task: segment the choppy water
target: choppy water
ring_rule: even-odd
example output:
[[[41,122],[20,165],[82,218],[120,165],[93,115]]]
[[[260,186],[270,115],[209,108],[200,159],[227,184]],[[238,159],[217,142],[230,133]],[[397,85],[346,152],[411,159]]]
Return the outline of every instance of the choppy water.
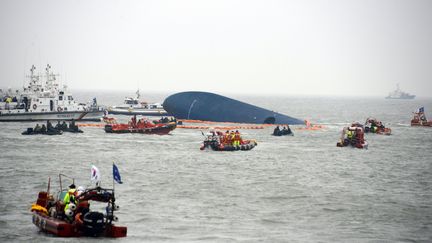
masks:
[[[128,236],[117,241],[205,241],[232,242],[241,241],[296,242],[432,242],[432,128],[414,128],[409,126],[412,111],[423,105],[432,117],[432,100],[417,100],[408,101],[367,98],[333,98],[239,97],[244,100],[300,118],[306,118],[326,124],[328,129],[321,131],[295,131],[295,137],[270,137],[271,129],[242,131],[244,138],[255,138],[259,144],[253,151],[223,152],[199,151],[202,134],[197,130],[175,129],[170,136],[131,134],[107,134],[100,128],[83,127],[84,134],[65,134],[61,136],[21,136],[20,132],[36,123],[0,123],[0,242],[47,242],[60,240],[39,232],[31,222],[30,205],[36,201],[37,192],[46,188],[48,175],[52,177],[55,190],[58,172],[69,173],[76,178],[78,184],[89,185],[90,168],[93,163],[101,170],[103,186],[112,186],[111,167],[114,161],[119,167],[124,183],[116,186],[117,201],[121,208],[117,215],[120,220],[118,224],[128,226]],[[369,150],[336,147],[342,127],[355,120],[364,121],[369,115],[380,119],[393,129],[393,136],[367,135]],[[122,101],[123,95],[99,94],[99,101],[108,104]],[[77,239],[60,239],[65,242],[75,242]],[[81,241],[94,241],[82,237]]]

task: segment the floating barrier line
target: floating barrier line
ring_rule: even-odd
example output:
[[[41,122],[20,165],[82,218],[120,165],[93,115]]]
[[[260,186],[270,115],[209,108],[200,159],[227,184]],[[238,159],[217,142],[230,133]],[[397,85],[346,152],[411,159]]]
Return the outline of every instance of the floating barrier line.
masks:
[[[80,123],[75,125],[79,126],[77,127],[105,127],[105,124],[95,123]]]

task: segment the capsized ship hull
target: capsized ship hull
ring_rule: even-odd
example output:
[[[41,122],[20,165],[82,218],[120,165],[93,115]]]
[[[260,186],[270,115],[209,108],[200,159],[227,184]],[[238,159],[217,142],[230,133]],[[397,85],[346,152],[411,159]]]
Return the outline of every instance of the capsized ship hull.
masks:
[[[212,93],[191,91],[192,92],[183,92],[172,95],[166,98],[163,104],[164,109],[169,113],[178,119],[186,119],[222,122],[250,123],[255,124],[303,124],[305,123],[301,120],[246,103],[223,96]]]

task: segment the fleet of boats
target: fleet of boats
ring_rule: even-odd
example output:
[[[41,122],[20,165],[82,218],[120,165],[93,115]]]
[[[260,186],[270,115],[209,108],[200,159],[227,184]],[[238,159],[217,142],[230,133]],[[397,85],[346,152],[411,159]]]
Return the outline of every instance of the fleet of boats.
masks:
[[[289,125],[304,124],[301,120],[226,97],[206,92],[185,92],[172,95],[167,98],[162,105],[158,103],[150,103],[139,101],[140,94],[138,89],[135,98],[126,97],[123,105],[110,107],[106,110],[98,105],[95,97],[92,103],[85,104],[76,102],[66,86],[61,87],[55,75],[51,70],[51,65],[46,65],[45,74],[37,74],[35,65],[30,70],[29,81],[25,86],[22,91],[0,90],[0,121],[46,121],[48,125],[36,126],[21,133],[25,135],[59,135],[65,132],[83,133],[74,122],[86,120],[105,122],[104,129],[105,133],[135,133],[165,135],[177,128],[177,122],[176,118],[192,120],[202,120],[214,122],[248,123],[253,124],[279,124],[273,131],[273,136],[294,135]],[[128,228],[114,224],[118,219],[113,213],[119,208],[115,203],[114,189],[101,188],[97,183],[95,188],[78,191],[71,185],[69,189],[63,189],[60,175],[60,190],[55,198],[50,191],[50,180],[46,191],[39,192],[36,203],[31,206],[33,223],[41,230],[62,237],[96,236],[113,237],[126,237]],[[212,129],[209,133],[205,135],[200,150],[227,151],[249,151],[256,147],[258,143],[253,139],[243,139],[239,131],[221,131]],[[349,146],[362,149],[367,149],[369,145],[365,138],[365,133],[372,133],[390,135],[393,131],[376,118],[367,118],[364,124],[356,122],[342,129],[338,147],[345,147]],[[426,119],[423,106],[415,112],[410,126],[419,126],[432,127],[432,122]],[[385,98],[392,99],[412,99],[416,96],[400,91],[398,84],[397,89]],[[89,201],[107,204],[105,212],[100,212],[89,209]],[[116,118],[107,116],[107,112],[116,115],[127,115],[132,117],[127,123],[118,123]],[[312,124],[306,120],[306,127],[298,130],[322,130],[324,126]],[[150,120],[146,116],[165,116],[172,113],[172,118],[163,117],[159,120]],[[57,126],[53,126],[50,121],[58,121]],[[74,199],[73,204],[69,199],[68,195]],[[68,127],[64,121],[71,121]],[[137,119],[137,115],[144,116]],[[114,177],[116,172],[113,167]]]

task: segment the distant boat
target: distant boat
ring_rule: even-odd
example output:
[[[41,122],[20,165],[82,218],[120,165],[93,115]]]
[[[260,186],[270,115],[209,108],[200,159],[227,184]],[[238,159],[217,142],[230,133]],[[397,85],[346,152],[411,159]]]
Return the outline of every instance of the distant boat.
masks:
[[[255,124],[304,124],[304,121],[272,111],[213,93],[203,92],[184,92],[180,93],[174,94],[165,99],[163,106],[166,111],[178,119],[201,120],[205,121],[224,122],[246,123]]]
[[[33,65],[30,71],[29,82],[24,86],[22,91],[16,90],[14,93],[11,89],[4,91],[0,89],[0,121],[26,121],[49,120],[76,120],[99,121],[102,117],[104,112],[102,108],[97,105],[96,98],[94,98],[92,104],[85,104],[76,102],[71,94],[68,90],[66,84],[61,88],[56,78],[56,75],[51,72],[51,66],[48,64],[45,70],[45,75],[35,73],[36,67]]]
[[[160,103],[149,103],[139,100],[140,96],[139,90],[137,90],[135,98],[129,97],[124,98],[124,104],[117,106],[113,106],[108,108],[109,114],[124,115],[136,115],[157,116],[164,116],[169,115],[164,109]]]
[[[388,93],[390,94],[386,97],[384,98],[389,99],[414,99],[415,97],[415,95],[412,95],[408,93],[401,91],[399,87],[399,84],[397,84],[397,89],[395,91]]]

